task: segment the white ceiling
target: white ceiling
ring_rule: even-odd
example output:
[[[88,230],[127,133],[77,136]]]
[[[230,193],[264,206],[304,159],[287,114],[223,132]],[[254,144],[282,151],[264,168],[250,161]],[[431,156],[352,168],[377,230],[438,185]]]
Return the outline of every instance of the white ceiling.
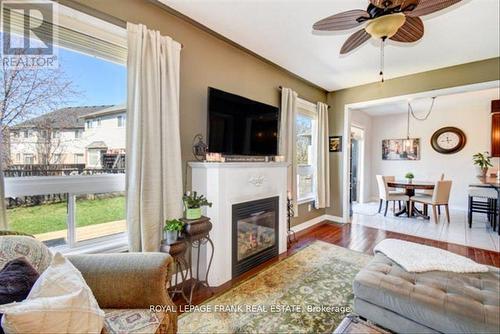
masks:
[[[312,24],[325,17],[343,11],[353,9],[366,9],[368,0],[171,0],[158,0],[235,42],[298,75],[330,91],[378,81],[379,55],[379,43],[372,40],[347,55],[339,56],[339,50],[349,34],[360,28],[342,32],[322,33],[312,32]],[[462,2],[442,11],[423,17],[425,32],[423,39],[415,43],[406,44],[390,41],[386,49],[386,79],[420,72],[499,56],[500,24],[500,2],[496,0],[463,0]]]
[[[500,98],[500,90],[498,86],[494,88],[492,88],[468,91],[463,91],[458,93],[442,95],[436,94],[438,95],[435,101],[434,107],[438,107],[438,109],[452,109],[458,105],[467,105],[471,106],[475,104],[483,105],[484,103],[489,104],[491,100]],[[373,117],[407,113],[409,100],[410,102],[415,114],[419,117],[424,117],[428,112],[432,102],[432,97],[424,97],[426,98],[407,99],[395,100],[387,103],[383,103],[361,108],[354,108]]]

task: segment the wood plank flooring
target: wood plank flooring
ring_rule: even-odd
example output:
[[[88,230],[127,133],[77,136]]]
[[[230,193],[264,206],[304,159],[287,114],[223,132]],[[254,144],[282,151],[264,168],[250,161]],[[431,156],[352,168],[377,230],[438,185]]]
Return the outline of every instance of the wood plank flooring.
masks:
[[[497,267],[500,267],[500,253],[476,248],[453,244],[441,241],[427,239],[358,225],[345,224],[341,224],[326,221],[297,233],[297,242],[293,243],[288,251],[278,256],[232,280],[218,287],[210,288],[200,288],[196,290],[193,296],[193,304],[196,305],[215,295],[221,294],[245,280],[255,275],[263,269],[284,259],[317,240],[323,241],[356,251],[362,252],[371,255],[376,244],[384,239],[391,238],[404,240],[414,242],[444,249],[463,256],[469,257],[476,262]],[[178,295],[173,301],[178,305],[186,304]]]

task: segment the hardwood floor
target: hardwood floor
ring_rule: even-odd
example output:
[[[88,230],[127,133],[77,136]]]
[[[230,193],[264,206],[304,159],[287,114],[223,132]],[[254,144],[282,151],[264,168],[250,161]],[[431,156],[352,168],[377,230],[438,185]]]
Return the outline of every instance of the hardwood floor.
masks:
[[[385,239],[390,238],[399,239],[414,242],[444,249],[460,255],[468,257],[479,263],[493,266],[500,267],[500,253],[481,249],[458,245],[440,241],[427,239],[358,225],[346,224],[339,224],[326,221],[297,233],[297,242],[293,243],[288,251],[254,268],[240,276],[218,287],[212,288],[200,288],[196,290],[193,296],[193,304],[196,305],[215,295],[221,294],[245,280],[255,275],[259,272],[267,267],[284,259],[317,240],[327,242],[356,251],[362,252],[368,254],[373,254],[373,249],[377,243]],[[177,295],[174,301],[177,305],[183,305],[186,303]]]

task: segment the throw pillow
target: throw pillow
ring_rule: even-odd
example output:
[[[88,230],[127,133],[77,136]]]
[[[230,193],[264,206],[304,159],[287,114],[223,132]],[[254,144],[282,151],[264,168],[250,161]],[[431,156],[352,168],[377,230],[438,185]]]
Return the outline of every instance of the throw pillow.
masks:
[[[28,296],[23,302],[0,305],[0,312],[3,312],[2,327],[6,333],[101,333],[104,321],[104,313],[99,307],[96,300],[81,274],[65,257],[58,253],[54,256],[50,265],[39,277]]]
[[[0,272],[0,305],[15,302],[20,302],[26,298],[39,276],[38,272],[33,267],[25,258],[21,257],[8,262]],[[0,334],[4,333],[0,326]],[[2,313],[0,313],[0,322],[2,317]]]

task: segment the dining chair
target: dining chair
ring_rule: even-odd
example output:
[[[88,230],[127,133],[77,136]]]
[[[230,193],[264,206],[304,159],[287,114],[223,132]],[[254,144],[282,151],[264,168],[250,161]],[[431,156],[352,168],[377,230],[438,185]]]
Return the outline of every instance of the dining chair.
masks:
[[[495,232],[497,225],[497,214],[498,210],[497,205],[498,194],[496,190],[488,188],[470,186],[468,190],[468,220],[469,228],[473,227],[472,226],[473,213],[482,213],[486,214],[491,225]],[[499,223],[499,234],[500,232],[500,221]]]
[[[427,190],[416,190],[416,193],[421,194],[423,194],[431,196],[433,195],[434,189],[431,189]],[[438,180],[444,180],[445,175],[443,174],[445,173],[442,173],[440,179]]]
[[[391,182],[395,182],[396,178],[395,176],[384,176],[384,177],[386,184],[390,183]],[[392,187],[388,187],[388,190],[390,194],[401,194],[401,191],[398,191],[396,188]],[[399,210],[401,210],[401,201],[397,201],[398,203]],[[393,201],[393,210],[395,213],[395,205],[396,201]],[[380,213],[380,208],[379,211]]]
[[[420,203],[424,204],[424,214],[427,215],[427,211],[428,205],[431,205],[433,210],[433,216],[435,223],[438,223],[438,217],[437,208],[441,205],[445,207],[447,222],[450,223],[449,206],[449,198],[451,190],[452,181],[448,180],[441,180],[436,182],[432,196],[424,195],[420,194],[412,197],[411,200],[414,203]]]
[[[426,189],[422,190],[418,190],[418,188],[415,192],[416,194],[420,194],[430,196],[432,196],[434,192],[434,189],[430,189],[428,190]],[[441,214],[441,210],[439,205],[437,208],[438,212],[438,216],[439,215]],[[444,180],[444,173],[442,173],[440,179],[438,180]]]
[[[398,201],[405,201],[405,202],[409,201],[409,197],[405,193],[401,192],[390,191],[387,182],[387,177],[380,175],[376,175],[376,177],[379,193],[379,206],[378,213],[380,213],[382,208],[382,204],[383,204],[385,200],[385,207],[384,216],[388,215],[387,214],[388,208],[388,202],[391,201],[395,202]]]

